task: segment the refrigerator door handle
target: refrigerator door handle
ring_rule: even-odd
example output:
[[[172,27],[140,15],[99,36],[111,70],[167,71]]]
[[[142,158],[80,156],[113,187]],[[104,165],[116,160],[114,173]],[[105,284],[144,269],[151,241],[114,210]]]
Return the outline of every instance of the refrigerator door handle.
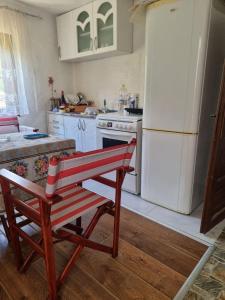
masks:
[[[216,118],[217,116],[217,114],[210,114],[210,118]]]

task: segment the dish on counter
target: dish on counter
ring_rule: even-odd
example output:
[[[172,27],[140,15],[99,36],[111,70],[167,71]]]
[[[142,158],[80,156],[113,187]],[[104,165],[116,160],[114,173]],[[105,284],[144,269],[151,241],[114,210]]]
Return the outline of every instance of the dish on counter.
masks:
[[[36,139],[48,137],[50,135],[43,133],[37,133],[33,134],[29,134],[22,136],[26,139]]]

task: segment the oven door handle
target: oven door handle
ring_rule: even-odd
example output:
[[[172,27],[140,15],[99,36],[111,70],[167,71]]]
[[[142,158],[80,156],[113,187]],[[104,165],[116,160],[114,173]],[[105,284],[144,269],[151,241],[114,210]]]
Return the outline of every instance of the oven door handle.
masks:
[[[121,137],[121,136],[125,137],[132,138],[133,134],[126,133],[122,132],[115,133],[113,132],[109,132],[104,130],[100,130],[100,133],[108,136],[114,136]]]

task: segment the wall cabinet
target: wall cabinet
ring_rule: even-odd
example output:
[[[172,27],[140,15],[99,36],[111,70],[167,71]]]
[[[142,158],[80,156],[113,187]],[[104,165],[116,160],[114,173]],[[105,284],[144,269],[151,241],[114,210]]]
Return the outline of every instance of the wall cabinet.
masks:
[[[80,8],[76,9],[71,12],[58,17],[57,18],[58,41],[60,52],[59,58],[62,60],[72,60],[76,61],[99,58],[131,52],[132,50],[132,25],[129,20],[129,9],[132,5],[132,0],[97,0]]]
[[[73,12],[70,12],[57,17],[57,24],[58,44],[58,51],[59,59],[63,61],[68,60],[74,58],[75,52],[75,39],[73,31]]]
[[[70,138],[75,140],[76,142],[76,150],[78,151],[82,151],[84,152],[94,150],[97,148],[96,143],[96,119],[81,118],[66,116],[64,116],[64,122],[65,138]]]

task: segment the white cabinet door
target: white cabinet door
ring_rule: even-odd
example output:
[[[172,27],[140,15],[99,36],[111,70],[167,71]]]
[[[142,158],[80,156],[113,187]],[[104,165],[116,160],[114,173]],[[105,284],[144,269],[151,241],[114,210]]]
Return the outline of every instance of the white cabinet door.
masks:
[[[77,58],[93,54],[94,45],[93,36],[93,7],[92,3],[89,4],[84,6],[73,11],[73,24],[74,32],[76,43],[76,55],[75,57]]]
[[[62,137],[63,139],[64,135],[64,126],[63,117],[62,115],[54,114],[49,113],[48,116],[48,130],[49,134],[56,136]]]
[[[82,138],[81,123],[80,118],[65,116],[64,119],[65,139],[66,138],[74,139],[76,143],[76,151],[83,151]]]
[[[83,144],[83,151],[90,151],[95,150],[97,149],[96,134],[96,121],[95,119],[91,119],[83,118],[82,120],[81,118],[83,133],[83,140],[82,138]]]
[[[117,49],[117,0],[98,0],[93,3],[93,9],[94,31],[94,48],[97,54],[98,53],[111,51]]]
[[[73,27],[74,29],[73,20],[73,14],[74,13],[70,12],[60,16],[56,18],[57,26],[58,43],[59,59],[62,60],[66,60],[71,59],[75,57],[75,37]]]

